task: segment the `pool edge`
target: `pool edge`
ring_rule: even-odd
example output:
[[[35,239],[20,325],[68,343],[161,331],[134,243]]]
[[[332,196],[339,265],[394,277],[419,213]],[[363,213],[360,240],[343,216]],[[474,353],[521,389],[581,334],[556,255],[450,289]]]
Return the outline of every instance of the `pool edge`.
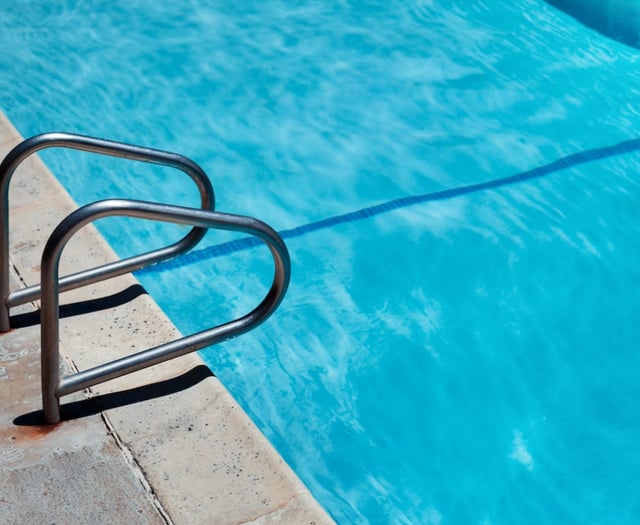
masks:
[[[92,388],[91,395],[99,398],[104,406],[105,432],[114,436],[131,466],[140,469],[151,492],[174,523],[334,523],[328,515],[214,375],[210,374],[198,355],[192,354]],[[63,304],[82,304],[91,299],[118,298],[122,304],[65,318],[61,326],[61,352],[71,368],[83,369],[179,337],[178,331],[132,276],[124,276],[89,288],[66,293],[62,298]],[[12,263],[24,282],[31,285],[39,280],[39,259],[43,243],[51,229],[76,206],[38,157],[32,157],[17,171],[10,189],[11,243]],[[94,228],[88,227],[78,233],[63,254],[63,273],[111,260],[116,256]],[[0,111],[0,159],[21,139],[20,134]]]

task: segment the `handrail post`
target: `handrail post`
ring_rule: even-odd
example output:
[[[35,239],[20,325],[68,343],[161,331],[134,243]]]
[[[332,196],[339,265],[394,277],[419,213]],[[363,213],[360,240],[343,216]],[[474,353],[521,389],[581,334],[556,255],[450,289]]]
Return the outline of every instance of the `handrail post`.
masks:
[[[268,225],[254,218],[205,210],[122,199],[110,199],[83,206],[68,216],[56,227],[46,243],[41,259],[41,374],[44,418],[46,423],[52,424],[60,422],[59,400],[62,396],[180,356],[229,339],[247,332],[266,320],[276,309],[284,297],[290,280],[290,261],[287,248],[280,236]],[[85,225],[100,218],[116,215],[195,226],[203,228],[242,232],[259,238],[267,245],[274,261],[274,275],[270,289],[259,305],[243,316],[200,332],[61,378],[59,368],[59,263],[62,251],[73,234]]]
[[[9,185],[14,172],[21,163],[30,155],[42,149],[57,147],[85,151],[102,155],[121,158],[177,168],[185,173],[195,182],[201,197],[201,209],[215,209],[215,198],[213,188],[208,178],[200,166],[188,158],[178,154],[150,148],[70,133],[54,132],[34,136],[21,142],[10,151],[0,164],[0,333],[10,330],[10,307],[39,297],[41,290],[36,287],[31,287],[11,298],[10,285],[9,229]],[[94,282],[128,272],[186,251],[196,245],[204,235],[207,229],[194,227],[189,233],[173,245],[76,274],[62,278],[61,289],[66,290],[90,282]]]
[[[7,332],[10,328],[9,305],[6,303],[10,293],[10,285],[9,281],[10,277],[9,244],[9,230],[8,217],[9,213],[8,206],[8,189],[9,177],[5,177],[2,169],[3,163],[0,167],[0,207],[0,332]]]

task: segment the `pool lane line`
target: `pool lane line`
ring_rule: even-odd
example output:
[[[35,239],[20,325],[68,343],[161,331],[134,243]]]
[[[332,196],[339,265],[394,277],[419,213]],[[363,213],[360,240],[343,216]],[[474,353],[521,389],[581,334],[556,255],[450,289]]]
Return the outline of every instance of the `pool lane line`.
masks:
[[[474,184],[428,193],[398,198],[343,214],[337,215],[277,232],[284,240],[294,238],[342,224],[359,221],[399,209],[423,203],[450,199],[464,195],[506,186],[538,178],[582,164],[640,150],[640,138],[622,142],[615,145],[592,149],[566,156],[550,163],[515,175]],[[155,273],[186,266],[208,259],[221,256],[248,249],[263,244],[261,240],[254,237],[245,237],[193,251],[171,260],[137,271],[136,274]]]

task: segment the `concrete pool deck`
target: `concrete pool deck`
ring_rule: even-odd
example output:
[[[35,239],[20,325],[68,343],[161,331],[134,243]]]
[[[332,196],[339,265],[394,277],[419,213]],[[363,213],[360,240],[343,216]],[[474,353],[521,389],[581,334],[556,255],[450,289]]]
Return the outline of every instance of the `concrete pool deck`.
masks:
[[[4,524],[44,523],[209,524],[328,524],[334,522],[195,353],[92,387],[90,391],[62,398],[63,423],[51,426],[40,425],[40,331],[36,303],[12,310],[12,331],[0,335],[0,515]],[[66,371],[82,370],[181,336],[132,275],[61,294],[60,346]],[[10,187],[10,250],[13,269],[12,288],[39,283],[39,267],[43,244],[55,225],[76,207],[66,192],[36,156],[27,159],[16,172]],[[95,229],[87,226],[72,239],[61,258],[62,275],[117,258]],[[0,112],[0,159],[23,138]]]

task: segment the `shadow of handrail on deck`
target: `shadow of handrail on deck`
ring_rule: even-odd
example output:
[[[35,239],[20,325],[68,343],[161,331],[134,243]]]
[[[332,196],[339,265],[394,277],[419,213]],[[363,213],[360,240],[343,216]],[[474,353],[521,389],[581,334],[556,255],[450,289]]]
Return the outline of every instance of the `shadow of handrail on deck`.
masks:
[[[312,232],[351,222],[359,221],[399,209],[424,203],[445,200],[486,190],[495,189],[539,178],[579,165],[640,150],[640,137],[609,146],[587,150],[566,156],[542,166],[510,176],[434,192],[398,198],[343,214],[334,216],[278,232],[283,239],[299,237]],[[229,254],[254,247],[263,243],[255,237],[247,237],[192,251],[165,262],[139,270],[135,274],[140,274],[161,272],[190,265],[204,260]]]
[[[101,311],[121,306],[135,299],[140,296],[148,294],[140,284],[136,284],[114,294],[98,298],[66,304],[60,305],[60,318],[64,318]],[[10,318],[10,325],[12,329],[33,326],[40,324],[40,310],[26,313],[12,315]]]
[[[99,395],[82,400],[65,403],[60,405],[62,422],[98,414],[104,411],[158,398],[177,393],[189,389],[204,380],[214,376],[210,369],[204,365],[198,365],[177,377],[123,391]],[[17,426],[40,426],[45,425],[42,409],[17,416],[12,423]]]

